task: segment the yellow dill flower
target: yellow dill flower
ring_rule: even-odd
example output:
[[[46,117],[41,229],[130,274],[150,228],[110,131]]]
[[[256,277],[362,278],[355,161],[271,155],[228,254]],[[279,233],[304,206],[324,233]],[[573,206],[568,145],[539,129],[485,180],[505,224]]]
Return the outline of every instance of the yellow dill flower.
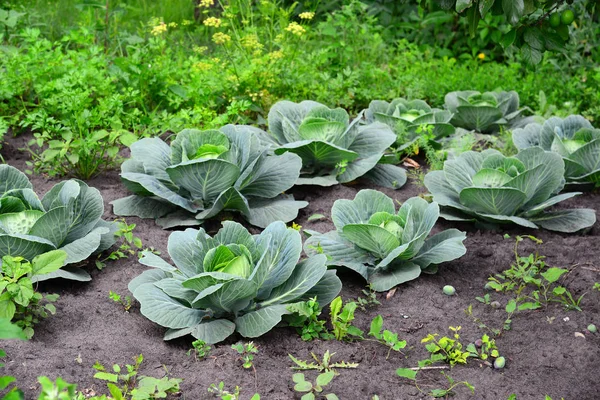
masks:
[[[264,47],[264,45],[260,43],[258,36],[255,34],[252,34],[242,37],[240,41],[243,47],[253,52],[254,55],[259,55]]]
[[[228,43],[231,41],[231,37],[230,36],[226,34],[221,32],[218,32],[214,34],[212,38],[213,42],[217,44],[218,45],[220,45]]]
[[[273,60],[275,60],[280,59],[284,57],[284,54],[282,50],[279,50],[275,51],[268,53],[268,57]]]
[[[175,22],[170,22],[168,25],[168,27],[173,28],[175,28],[179,25]]]
[[[202,7],[207,8],[213,5],[214,5],[214,0],[201,0],[198,6],[198,7]]]
[[[302,12],[304,13],[300,13],[299,16],[300,19],[311,20],[314,18],[315,14],[314,12]]]
[[[152,28],[151,33],[152,35],[157,36],[167,31],[167,25],[163,22],[159,22],[161,23],[157,25]]]
[[[205,46],[194,46],[193,49],[194,52],[197,53],[201,54],[207,51],[209,49]]]
[[[203,24],[206,26],[213,27],[217,28],[221,26],[222,22],[222,20],[218,18],[214,17],[209,17],[203,21]]]
[[[182,23],[183,26],[187,26],[192,24],[192,21],[188,20],[183,20]]]
[[[297,36],[301,36],[306,31],[305,28],[300,25],[296,22],[290,22],[288,26],[284,29],[287,31]]]
[[[478,59],[483,61],[486,57],[484,53],[479,53],[477,57]]]
[[[204,62],[198,62],[193,65],[193,67],[196,69],[200,71],[206,71],[212,69],[213,65],[213,64],[208,63]]]

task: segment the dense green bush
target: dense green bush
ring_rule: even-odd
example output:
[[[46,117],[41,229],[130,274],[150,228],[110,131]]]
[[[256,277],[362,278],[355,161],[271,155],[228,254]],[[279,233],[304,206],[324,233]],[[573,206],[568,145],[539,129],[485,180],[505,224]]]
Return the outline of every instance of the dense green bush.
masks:
[[[244,1],[238,0],[221,10],[213,8],[202,9],[204,22],[192,21],[193,15],[168,13],[157,6],[151,11],[166,13],[140,26],[140,12],[134,13],[118,8],[93,13],[87,8],[74,8],[63,27],[57,26],[55,17],[43,15],[36,3],[14,2],[21,12],[1,35],[0,66],[3,77],[0,86],[0,127],[11,126],[13,134],[33,130],[36,140],[31,144],[36,170],[60,174],[71,173],[85,179],[114,164],[118,148],[132,143],[137,138],[190,127],[208,129],[231,123],[264,123],[270,105],[281,99],[296,101],[311,99],[333,107],[340,106],[354,113],[366,108],[372,99],[415,98],[427,101],[433,107],[441,107],[446,93],[457,90],[515,90],[520,96],[521,104],[543,113],[549,111],[562,117],[576,112],[592,120],[600,118],[600,67],[588,65],[586,55],[574,57],[568,68],[550,58],[531,74],[517,59],[499,63],[458,50],[441,54],[436,48],[393,38],[371,11],[359,2],[350,2],[325,15],[295,14],[293,8],[284,8],[277,2],[259,2],[250,18]],[[58,7],[69,8],[69,1],[63,0]],[[46,149],[41,155],[35,145]]]

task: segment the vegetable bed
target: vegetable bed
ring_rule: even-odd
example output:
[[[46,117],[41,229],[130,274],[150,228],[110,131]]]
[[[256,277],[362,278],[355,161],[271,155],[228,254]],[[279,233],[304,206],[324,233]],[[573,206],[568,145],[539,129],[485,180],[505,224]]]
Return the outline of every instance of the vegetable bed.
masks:
[[[254,356],[254,368],[244,369],[237,353],[230,345],[245,339],[235,334],[213,348],[209,355],[201,360],[187,354],[192,344],[189,336],[168,342],[163,341],[164,329],[141,315],[137,301],[127,312],[108,298],[109,291],[128,296],[127,283],[146,269],[133,257],[110,263],[100,272],[92,263],[84,269],[92,275],[92,282],[51,281],[40,283],[40,291],[61,294],[56,304],[57,314],[37,323],[32,341],[8,341],[1,344],[7,354],[4,373],[15,376],[27,399],[35,398],[39,392],[38,376],[59,377],[84,389],[106,394],[105,383],[94,378],[93,364],[132,364],[139,353],[145,356],[139,374],[149,376],[182,378],[180,398],[191,399],[213,398],[206,390],[211,384],[223,381],[227,389],[241,388],[241,399],[249,399],[256,392],[264,399],[286,399],[301,398],[294,388],[291,354],[299,360],[312,360],[311,352],[320,357],[328,350],[333,353],[332,360],[359,363],[357,368],[338,368],[339,375],[327,386],[326,393],[335,393],[341,399],[409,399],[429,398],[430,390],[449,386],[441,372],[449,374],[455,382],[466,381],[475,387],[474,395],[465,385],[453,388],[457,399],[508,399],[512,393],[519,399],[543,399],[545,394],[554,399],[596,399],[598,391],[598,368],[596,361],[600,355],[600,334],[586,331],[590,323],[600,324],[600,291],[592,288],[600,279],[600,227],[597,223],[585,233],[566,234],[514,226],[497,231],[478,230],[475,225],[439,219],[432,234],[454,227],[466,232],[466,256],[440,265],[437,275],[424,274],[392,291],[376,294],[379,305],[366,306],[365,312],[357,308],[354,325],[366,332],[376,315],[383,316],[383,327],[397,333],[407,344],[402,353],[393,352],[373,341],[342,342],[334,340],[303,341],[293,328],[276,328],[254,341],[259,351]],[[579,305],[583,311],[568,310],[558,302],[533,310],[514,312],[510,328],[494,339],[507,365],[502,369],[493,369],[477,358],[449,369],[430,369],[419,372],[417,383],[422,392],[411,381],[396,374],[397,368],[411,368],[430,356],[421,340],[429,334],[452,337],[449,327],[460,327],[460,341],[466,345],[490,332],[480,324],[501,329],[507,316],[505,307],[510,296],[484,290],[489,276],[507,270],[515,260],[515,240],[518,235],[533,235],[544,242],[538,245],[528,239],[519,244],[518,253],[523,256],[538,252],[550,267],[568,268],[569,272],[561,276],[560,282],[576,299],[585,294]],[[330,187],[300,186],[288,191],[297,200],[309,202],[295,221],[305,229],[324,233],[335,229],[331,219],[331,209],[336,199],[353,199],[359,190],[370,188],[379,190],[399,203],[428,191],[417,179],[411,178],[399,191],[380,187],[366,180]],[[109,203],[130,194],[120,181],[118,171],[110,171],[86,182],[101,192],[105,203],[104,220],[116,218]],[[128,217],[127,222],[137,224],[135,235],[167,257],[167,241],[170,231],[164,230],[151,219]],[[341,294],[344,301],[364,296],[365,280],[347,269],[337,272],[343,283]],[[9,138],[3,153],[8,164],[24,170],[26,157],[16,151],[28,137]],[[600,194],[597,190],[562,202],[560,208],[600,208]],[[31,180],[37,193],[44,193],[59,181],[34,174]],[[495,308],[476,300],[487,293],[502,306]],[[204,226],[212,236],[220,227],[218,222],[210,221]],[[309,222],[307,218],[316,213],[325,215],[328,219]],[[448,297],[441,289],[452,284],[457,293]],[[318,372],[303,371],[308,379],[314,382]],[[234,217],[254,234],[261,231]],[[470,316],[465,312],[472,304]]]

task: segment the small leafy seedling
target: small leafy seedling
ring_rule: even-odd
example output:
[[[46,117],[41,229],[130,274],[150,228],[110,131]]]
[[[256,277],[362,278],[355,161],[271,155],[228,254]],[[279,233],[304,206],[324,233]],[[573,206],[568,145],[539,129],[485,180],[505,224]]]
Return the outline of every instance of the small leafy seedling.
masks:
[[[383,344],[389,348],[386,358],[387,360],[392,350],[399,352],[406,347],[407,341],[398,339],[398,334],[387,330],[382,331],[383,325],[383,317],[380,315],[376,316],[371,323],[369,335],[375,337],[379,343]]]
[[[294,303],[287,306],[287,310],[291,312],[292,314],[284,316],[285,319],[291,327],[295,327],[303,340],[308,341],[315,339],[319,339],[329,340],[334,338],[334,335],[329,332],[325,326],[326,322],[325,320],[320,320],[321,308],[316,298],[312,298],[307,301],[303,302]]]
[[[344,306],[342,299],[338,296],[330,303],[330,317],[334,335],[337,340],[350,340],[358,338],[363,339],[363,331],[352,325],[352,322],[355,318],[354,314],[357,307],[357,302],[347,302]]]
[[[118,248],[103,258],[98,257],[95,263],[97,268],[101,270],[105,267],[107,261],[113,261],[126,258],[133,255],[142,250],[143,246],[142,240],[138,237],[134,236],[134,229],[136,228],[136,224],[129,224],[123,219],[119,219],[115,221],[118,223],[118,228],[114,235],[121,243]]]
[[[208,393],[210,393],[222,400],[240,400],[240,394],[241,388],[238,386],[236,386],[233,392],[229,392],[229,391],[225,389],[225,385],[222,380],[218,385],[213,383],[208,389]],[[250,400],[260,400],[260,394],[254,394]]]
[[[359,296],[356,300],[357,305],[362,311],[366,311],[367,308],[373,306],[382,304],[377,300],[377,292],[373,290],[372,286],[370,284],[367,289],[363,289],[362,292],[365,297],[364,298]]]
[[[125,366],[125,370],[117,364],[112,365],[112,371],[115,373],[108,372],[104,366],[98,362],[92,367],[98,371],[93,377],[107,382],[107,387],[112,398],[116,400],[141,400],[165,398],[170,394],[174,394],[179,393],[179,385],[183,379],[165,377],[161,378],[157,378],[145,376],[138,376],[138,371],[143,361],[143,356],[141,353],[135,360],[135,364]]]
[[[301,398],[301,400],[315,400],[323,392],[325,388],[333,379],[336,374],[332,371],[324,372],[317,376],[315,383],[306,380],[304,373],[297,373],[293,375],[294,389],[296,392],[305,393]],[[337,395],[331,393],[324,395],[325,399],[330,400],[338,400]]]
[[[211,346],[202,340],[196,340],[192,342],[193,349],[188,350],[187,355],[189,356],[193,352],[196,359],[202,359],[206,357],[207,357],[211,350]]]
[[[434,362],[441,361],[448,363],[452,366],[456,364],[466,364],[467,358],[471,356],[470,351],[463,351],[463,345],[459,342],[460,336],[459,332],[461,328],[460,326],[457,327],[449,327],[450,330],[454,332],[453,339],[445,336],[437,340],[438,334],[430,334],[421,340],[421,343],[426,343],[426,348],[431,354],[430,359],[419,361],[419,367],[427,366],[433,364]]]
[[[115,292],[111,291],[109,291],[109,298],[115,302],[115,303],[119,303],[123,308],[125,312],[129,312],[130,309],[132,305],[131,297],[127,295],[123,299],[122,296]]]
[[[258,354],[258,347],[252,342],[244,343],[241,342],[234,344],[230,347],[237,351],[240,356],[239,359],[243,362],[242,366],[247,369],[254,368],[253,362],[255,354]]]
[[[312,351],[311,355],[316,362],[312,362],[300,360],[289,354],[290,359],[297,365],[292,367],[292,369],[299,370],[316,370],[320,372],[328,372],[332,371],[335,372],[335,368],[357,368],[359,364],[357,363],[349,363],[344,361],[333,363],[332,364],[331,359],[335,353],[330,353],[328,349],[320,360]]]
[[[467,346],[467,351],[471,353],[471,356],[479,358],[482,360],[486,360],[491,357],[491,358],[495,358],[499,357],[499,352],[495,342],[495,339],[491,338],[485,333],[481,338],[472,343]]]
[[[38,323],[40,318],[47,318],[49,314],[55,315],[56,309],[53,303],[59,298],[58,294],[43,295],[35,290],[32,278],[54,272],[62,267],[67,256],[66,252],[59,250],[55,250],[37,256],[30,262],[21,257],[2,256],[2,265],[0,273],[0,313],[0,318],[5,318],[11,321],[15,321],[16,325],[22,328],[27,338],[31,338],[34,333],[33,326]]]

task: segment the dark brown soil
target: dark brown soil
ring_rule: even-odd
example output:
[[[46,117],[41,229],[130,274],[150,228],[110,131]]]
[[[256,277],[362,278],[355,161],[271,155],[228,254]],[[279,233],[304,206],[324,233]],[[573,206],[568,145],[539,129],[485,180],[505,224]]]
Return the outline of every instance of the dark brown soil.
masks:
[[[399,287],[394,296],[378,295],[381,305],[357,312],[355,325],[367,331],[371,320],[379,313],[384,317],[384,327],[400,334],[409,343],[404,354],[394,353],[386,360],[387,348],[372,342],[303,341],[291,328],[277,328],[255,341],[260,350],[255,360],[256,371],[243,369],[231,345],[242,338],[236,337],[215,347],[208,358],[199,361],[185,354],[191,347],[191,337],[167,343],[162,340],[164,330],[140,315],[137,303],[127,314],[107,297],[110,290],[126,295],[128,282],[146,268],[133,258],[108,264],[101,272],[91,264],[85,268],[94,276],[90,283],[51,282],[40,287],[41,291],[60,294],[55,315],[37,325],[34,339],[28,342],[9,341],[1,343],[8,355],[2,374],[15,375],[28,400],[36,398],[39,391],[38,376],[61,377],[81,389],[92,388],[101,393],[107,393],[104,383],[93,378],[92,365],[97,361],[105,365],[132,363],[135,355],[145,355],[140,374],[161,377],[167,370],[171,377],[183,378],[181,399],[213,399],[206,391],[210,384],[224,381],[229,389],[240,386],[244,400],[258,391],[264,400],[299,399],[293,390],[291,362],[288,354],[308,361],[311,352],[321,356],[327,349],[335,353],[334,360],[360,363],[357,369],[343,369],[328,388],[342,399],[370,399],[377,394],[380,399],[426,399],[431,389],[443,387],[445,380],[437,370],[422,372],[419,379],[420,392],[412,383],[395,375],[398,367],[415,367],[428,354],[420,340],[431,332],[450,336],[449,326],[461,326],[461,340],[465,345],[487,333],[464,314],[471,303],[474,314],[493,327],[501,327],[506,315],[504,308],[507,298],[491,294],[504,305],[497,310],[480,303],[474,298],[486,294],[483,288],[489,275],[508,269],[513,259],[514,236],[518,234],[533,234],[545,241],[540,247],[526,242],[520,247],[523,254],[539,251],[550,265],[572,270],[563,282],[576,298],[586,293],[580,304],[584,312],[568,311],[558,303],[536,311],[519,312],[513,319],[512,328],[497,338],[497,346],[507,361],[504,370],[494,370],[473,359],[465,366],[458,366],[447,372],[457,381],[467,381],[476,387],[474,396],[463,385],[456,388],[456,399],[506,399],[514,392],[519,400],[542,399],[548,394],[553,399],[593,400],[599,398],[598,365],[600,358],[600,335],[584,331],[589,323],[600,325],[600,292],[591,288],[600,279],[600,230],[598,222],[587,234],[566,235],[513,228],[499,232],[479,231],[469,225],[456,226],[468,231],[467,254],[459,260],[442,265],[437,275],[427,275]],[[296,221],[306,228],[325,232],[333,228],[331,221],[307,222],[307,218],[314,213],[329,215],[333,201],[342,198],[352,199],[359,190],[370,186],[365,183],[345,186],[294,189],[295,196],[311,202]],[[136,223],[136,235],[167,257],[166,244],[169,233],[148,220],[128,218],[128,223]],[[106,203],[105,218],[115,218],[108,203],[127,194],[113,170],[88,182],[101,191]],[[344,301],[361,295],[364,284],[356,275],[342,273]],[[12,143],[2,151],[9,164],[23,169],[25,157],[14,150],[23,144],[24,139],[12,139]],[[398,201],[426,192],[423,187],[413,180],[399,191],[381,190]],[[600,193],[583,195],[570,201],[568,206],[600,208]],[[34,175],[32,181],[39,194],[46,191],[57,181]],[[448,298],[441,291],[446,283],[456,287],[457,295]],[[440,220],[437,230],[457,225]],[[314,380],[317,373],[310,371],[306,375]],[[584,338],[575,336],[576,332],[584,333]],[[503,238],[506,232],[512,239]]]

